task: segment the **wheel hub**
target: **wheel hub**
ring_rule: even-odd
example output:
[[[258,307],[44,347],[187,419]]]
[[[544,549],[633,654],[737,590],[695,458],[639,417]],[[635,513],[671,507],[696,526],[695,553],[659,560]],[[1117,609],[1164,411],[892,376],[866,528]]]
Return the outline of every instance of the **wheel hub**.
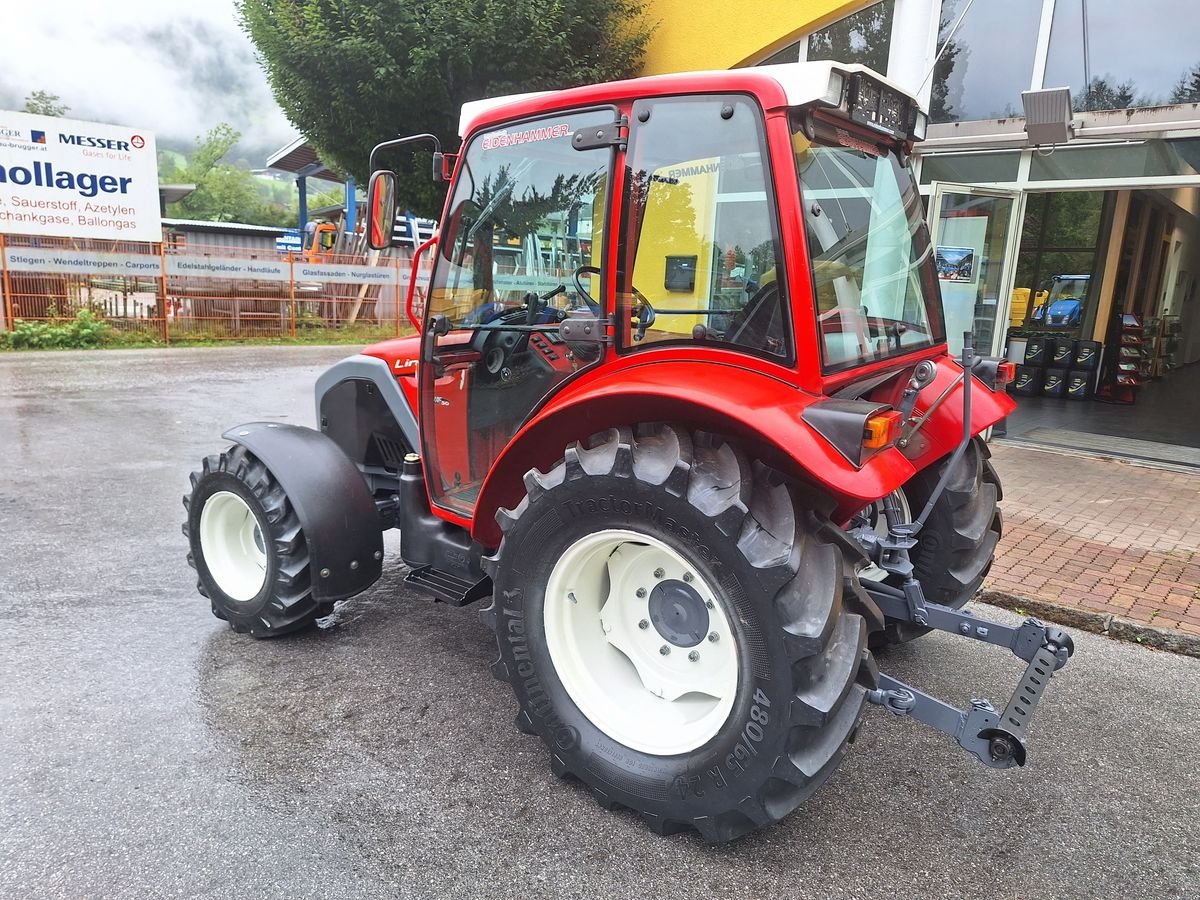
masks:
[[[704,600],[690,584],[681,580],[672,579],[659,583],[650,594],[648,606],[650,620],[660,636],[677,647],[690,648],[702,642],[709,633],[710,616]]]
[[[630,530],[614,529],[588,534],[567,548],[556,563],[547,582],[543,616],[547,649],[561,683],[584,715],[611,738],[631,748],[655,755],[673,755],[692,751],[710,741],[720,730],[732,709],[739,684],[738,642],[720,599],[686,558],[658,538]]]
[[[222,591],[235,601],[244,602],[252,600],[261,590],[266,579],[267,559],[265,540],[256,517],[245,499],[233,492],[219,491],[207,499],[201,512],[199,527],[200,546],[210,573]]]

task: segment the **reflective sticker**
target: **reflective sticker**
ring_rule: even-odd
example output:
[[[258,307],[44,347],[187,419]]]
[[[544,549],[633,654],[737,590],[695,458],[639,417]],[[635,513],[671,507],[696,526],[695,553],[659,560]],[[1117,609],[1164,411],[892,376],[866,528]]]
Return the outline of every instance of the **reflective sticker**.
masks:
[[[875,157],[879,157],[882,151],[878,145],[863,139],[859,138],[840,128],[836,128],[836,135],[840,145],[846,147],[859,150]]]

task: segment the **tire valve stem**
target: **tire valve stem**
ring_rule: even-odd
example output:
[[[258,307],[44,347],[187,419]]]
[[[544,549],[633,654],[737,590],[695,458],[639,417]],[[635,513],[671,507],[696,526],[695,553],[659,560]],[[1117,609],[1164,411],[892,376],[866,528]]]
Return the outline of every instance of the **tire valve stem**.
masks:
[[[697,650],[693,650],[689,653],[688,657],[690,661],[695,662],[699,661],[700,655]]]
[[[715,643],[719,641],[719,635],[715,632],[710,632],[708,635],[708,642]]]
[[[574,592],[569,592],[567,596],[569,601],[573,604],[577,604],[578,600]]]
[[[661,646],[659,651],[661,655],[665,656],[669,655],[670,651],[670,647],[665,644]]]

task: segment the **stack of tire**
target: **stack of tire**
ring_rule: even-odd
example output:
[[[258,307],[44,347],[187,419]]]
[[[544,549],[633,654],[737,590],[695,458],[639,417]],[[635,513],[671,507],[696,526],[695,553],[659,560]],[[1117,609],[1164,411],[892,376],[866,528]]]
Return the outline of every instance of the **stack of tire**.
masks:
[[[1030,335],[1026,342],[1023,365],[1018,365],[1010,390],[1017,395],[1086,400],[1092,396],[1100,354],[1101,343],[1049,335]]]

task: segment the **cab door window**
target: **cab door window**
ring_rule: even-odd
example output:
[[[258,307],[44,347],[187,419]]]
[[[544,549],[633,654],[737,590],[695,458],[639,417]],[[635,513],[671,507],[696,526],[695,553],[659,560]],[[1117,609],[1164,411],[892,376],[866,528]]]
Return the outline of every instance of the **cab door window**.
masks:
[[[629,349],[674,342],[721,344],[772,357],[792,357],[777,211],[769,174],[761,110],[747,97],[731,95],[654,99],[635,103],[627,163],[627,190],[623,227],[625,246],[619,298],[623,348]]]
[[[475,136],[466,149],[439,243],[439,257],[431,282],[427,327],[432,345],[422,366],[422,420],[431,491],[440,505],[468,515],[493,462],[531,412],[569,377],[601,357],[601,344],[564,341],[558,327],[569,316],[600,317],[601,282],[596,269],[601,260],[607,187],[613,153],[610,147],[576,150],[572,134],[581,129],[613,124],[617,111],[605,109],[566,112],[497,129]]]

